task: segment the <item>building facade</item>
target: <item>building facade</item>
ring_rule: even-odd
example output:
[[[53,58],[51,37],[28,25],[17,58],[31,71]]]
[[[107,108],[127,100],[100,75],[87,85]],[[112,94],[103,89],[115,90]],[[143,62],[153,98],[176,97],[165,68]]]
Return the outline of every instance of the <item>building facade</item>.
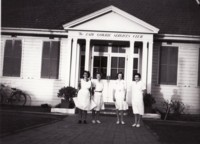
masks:
[[[102,78],[105,88],[103,92],[104,102],[109,103],[113,103],[112,98],[112,90],[114,81],[118,72],[123,72],[125,80],[127,84],[128,96],[127,102],[131,105],[131,94],[132,92],[131,85],[133,81],[133,75],[137,72],[141,73],[142,81],[146,83],[147,92],[152,94],[156,99],[156,106],[162,108],[162,101],[174,99],[182,102],[186,105],[185,113],[200,114],[200,33],[180,34],[178,31],[170,34],[164,32],[161,27],[150,24],[139,17],[134,16],[134,13],[129,13],[123,10],[118,6],[109,5],[95,11],[75,17],[73,19],[61,24],[62,28],[44,28],[39,25],[19,27],[17,22],[13,24],[4,21],[5,14],[3,13],[0,56],[0,82],[10,86],[22,89],[30,95],[31,99],[29,105],[39,105],[45,103],[53,105],[59,104],[60,100],[57,96],[58,90],[64,86],[71,86],[76,88],[84,70],[90,71],[91,75],[91,79],[95,79],[95,75],[99,70],[103,74]],[[200,8],[197,12],[200,14]]]

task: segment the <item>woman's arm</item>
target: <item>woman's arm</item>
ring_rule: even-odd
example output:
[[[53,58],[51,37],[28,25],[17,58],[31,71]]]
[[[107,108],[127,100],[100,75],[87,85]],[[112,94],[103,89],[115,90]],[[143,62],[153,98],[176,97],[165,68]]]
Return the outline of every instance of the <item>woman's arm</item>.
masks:
[[[116,101],[115,94],[115,89],[113,89],[113,101],[115,102]]]
[[[125,91],[124,101],[126,101],[127,89],[126,82],[124,80],[124,93]]]
[[[126,101],[127,89],[125,89],[125,92],[124,101]]]
[[[82,80],[78,81],[78,90],[82,89],[81,88],[81,81]]]

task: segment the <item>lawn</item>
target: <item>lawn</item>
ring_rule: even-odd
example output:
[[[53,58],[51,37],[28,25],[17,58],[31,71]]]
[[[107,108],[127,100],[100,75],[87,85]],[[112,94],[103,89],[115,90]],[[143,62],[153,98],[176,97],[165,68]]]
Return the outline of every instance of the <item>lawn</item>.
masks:
[[[155,133],[156,133],[159,138],[159,140],[161,143],[168,144],[200,144],[200,123],[184,122],[174,122],[155,120],[144,120],[144,124],[148,127]]]
[[[18,112],[19,111],[12,112],[0,111],[0,137],[1,137],[18,132],[24,130],[26,130],[32,128],[37,127],[61,120],[66,116],[51,115],[47,114],[42,114]]]

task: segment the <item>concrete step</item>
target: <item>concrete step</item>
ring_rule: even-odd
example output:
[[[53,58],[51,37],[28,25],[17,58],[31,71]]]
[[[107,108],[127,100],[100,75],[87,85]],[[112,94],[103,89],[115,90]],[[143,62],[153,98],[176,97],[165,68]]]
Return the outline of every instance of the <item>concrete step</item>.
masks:
[[[104,103],[105,107],[105,109],[103,110],[101,110],[101,114],[106,115],[116,115],[116,111],[115,104],[113,103]],[[128,110],[124,112],[124,115],[128,115]]]

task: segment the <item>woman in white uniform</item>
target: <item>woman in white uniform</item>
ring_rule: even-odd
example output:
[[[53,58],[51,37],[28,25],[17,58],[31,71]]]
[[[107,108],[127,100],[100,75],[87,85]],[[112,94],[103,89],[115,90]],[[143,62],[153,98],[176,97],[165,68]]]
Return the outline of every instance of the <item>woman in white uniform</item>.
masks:
[[[104,109],[103,95],[102,94],[104,86],[102,81],[101,80],[101,75],[102,74],[98,73],[96,75],[97,80],[93,81],[93,89],[94,91],[93,100],[96,105],[96,106],[92,111],[92,119],[93,117],[92,123],[96,123],[100,124],[101,123],[99,119],[100,110],[103,109]]]
[[[81,81],[79,85],[80,91],[79,89],[78,95],[77,97],[73,99],[76,106],[79,110],[80,118],[78,122],[78,123],[82,123],[82,120],[84,124],[88,123],[86,121],[87,115],[87,111],[92,109],[96,106],[93,102],[93,101],[89,100],[92,98],[90,98],[91,94],[90,95],[91,89],[92,84],[90,80],[89,81],[90,73],[88,71],[84,71],[83,77],[84,77]]]
[[[131,126],[136,127],[134,126],[139,127],[140,127],[140,124],[141,118],[144,113],[144,109],[143,94],[145,91],[145,87],[144,83],[139,79],[141,79],[141,75],[138,73],[137,72],[134,76],[135,80],[133,83],[132,90],[132,107],[135,121],[133,125]]]
[[[115,103],[116,110],[117,116],[117,120],[116,124],[119,124],[121,120],[121,124],[125,124],[124,120],[123,119],[124,111],[128,109],[128,104],[126,102],[126,92],[127,94],[126,87],[126,83],[123,79],[123,74],[124,73],[120,72],[117,74],[117,78],[118,78],[115,83],[113,91],[113,100]]]

